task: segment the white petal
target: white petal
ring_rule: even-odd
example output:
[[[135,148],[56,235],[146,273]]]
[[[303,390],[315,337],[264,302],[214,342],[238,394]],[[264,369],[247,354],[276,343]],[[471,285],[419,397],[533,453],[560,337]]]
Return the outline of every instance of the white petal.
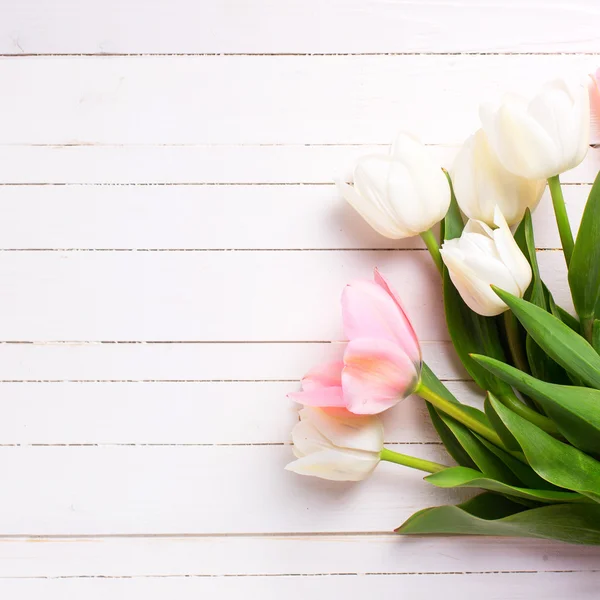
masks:
[[[298,459],[288,464],[285,469],[303,475],[312,476],[335,481],[360,481],[369,476],[380,461],[378,454],[345,450],[325,450]]]
[[[500,210],[496,207],[494,219],[495,223],[499,228],[494,231],[494,238],[498,253],[514,279],[519,291],[518,296],[522,297],[531,282],[532,274],[530,264],[518,246]]]
[[[294,454],[298,457],[306,456],[312,453],[321,451],[332,447],[332,445],[317,429],[309,420],[302,420],[295,425],[292,430],[292,439],[294,446]]]
[[[388,215],[372,202],[358,193],[355,188],[343,182],[337,182],[338,188],[340,193],[344,198],[362,217],[373,229],[383,236],[393,239],[401,239],[410,236],[407,233],[399,228],[396,223],[391,220]]]
[[[308,418],[317,430],[334,446],[338,448],[369,451],[379,453],[383,447],[384,439],[383,425],[377,416],[357,416],[343,409],[331,410],[325,410],[312,407],[307,407],[302,410],[304,419]]]

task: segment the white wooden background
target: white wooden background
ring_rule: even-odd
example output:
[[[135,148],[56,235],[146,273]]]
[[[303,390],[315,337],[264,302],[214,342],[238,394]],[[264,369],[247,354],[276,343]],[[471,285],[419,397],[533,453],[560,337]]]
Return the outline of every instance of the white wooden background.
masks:
[[[438,278],[419,241],[391,242],[375,235],[337,197],[331,178],[347,171],[355,157],[384,147],[399,128],[410,125],[448,166],[459,142],[476,128],[478,102],[510,88],[532,92],[541,82],[563,73],[587,73],[600,65],[600,6],[593,0],[52,0],[0,0],[0,597],[12,600],[251,598],[390,598],[583,599],[598,598],[600,550],[532,540],[399,538],[389,533],[417,508],[460,500],[460,495],[426,486],[417,473],[384,463],[371,480],[359,485],[329,484],[282,471],[291,454],[288,436],[297,414],[285,397],[308,366],[341,352],[339,297],[343,284],[378,265],[401,291],[433,369],[468,403],[481,400],[453,359],[440,307]],[[409,399],[386,417],[387,441],[401,451],[438,459],[445,458],[418,399]],[[542,269],[559,301],[569,304],[558,241],[547,197],[535,216]],[[568,210],[577,221],[600,160],[593,152],[582,166],[565,176]]]

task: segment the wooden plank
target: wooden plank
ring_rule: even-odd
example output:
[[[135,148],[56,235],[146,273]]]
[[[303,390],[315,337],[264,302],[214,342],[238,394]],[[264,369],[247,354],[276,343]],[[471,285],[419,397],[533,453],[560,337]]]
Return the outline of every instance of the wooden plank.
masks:
[[[166,597],[175,597],[179,600],[195,600],[199,597],[206,597],[212,600],[228,600],[232,598],[249,597],[273,600],[284,598],[291,600],[303,600],[308,597],[322,598],[329,597],[357,600],[376,593],[380,600],[393,600],[406,597],[416,600],[429,600],[433,597],[443,597],[447,600],[485,597],[490,600],[521,600],[533,597],[543,591],[544,600],[564,600],[567,596],[581,600],[596,600],[600,577],[597,572],[585,573],[561,573],[458,574],[433,576],[421,575],[348,575],[259,577],[193,577],[171,578],[165,577],[101,579],[19,579],[0,580],[0,592],[12,600],[29,600],[34,597],[42,597],[48,600],[78,600],[83,597],[89,600],[103,600],[108,597],[114,600],[128,600],[134,597],[150,600],[160,600]]]
[[[384,535],[370,535],[266,537],[214,537],[206,536],[122,538],[0,538],[0,584],[10,578],[43,577],[47,578],[84,577],[115,578],[119,577],[184,576],[300,575],[374,573],[386,574],[441,573],[474,573],[524,571],[546,572],[559,571],[577,571],[582,580],[598,567],[598,548],[570,545],[542,540],[465,537],[406,538],[388,534]]]
[[[334,185],[268,186],[257,185],[213,186],[19,186],[4,186],[0,198],[0,245],[2,249],[142,249],[163,250],[184,249],[332,249],[425,248],[419,236],[404,240],[390,240],[378,234],[341,198]],[[561,248],[550,197],[547,192],[533,218],[538,248]],[[578,226],[590,189],[589,185],[568,185],[563,189],[574,230]]]
[[[473,493],[466,490],[441,490],[423,481],[423,473],[388,463],[381,464],[371,478],[359,484],[332,482],[299,476],[282,469],[293,457],[290,446],[214,446],[200,447],[164,446],[36,447],[0,447],[0,477],[3,482],[3,492],[0,501],[0,530],[4,535],[207,534],[253,533],[348,532],[390,531],[419,508],[463,500]],[[442,447],[436,445],[402,444],[393,447],[404,453],[452,464]]]
[[[336,177],[348,177],[357,158],[366,154],[388,152],[388,143],[377,145],[179,145],[130,146],[118,145],[0,145],[0,183],[117,184],[252,184],[331,184]],[[584,163],[560,176],[565,183],[592,183],[600,167],[600,149],[590,149]],[[451,167],[459,145],[431,145],[428,149],[441,166]],[[388,137],[394,134],[392,125]],[[465,129],[462,138],[469,133]]]
[[[450,0],[414,2],[386,2],[355,0],[288,0],[284,3],[271,0],[249,3],[238,0],[221,3],[152,0],[143,3],[144,27],[140,26],[141,3],[137,1],[59,0],[50,5],[40,0],[23,0],[4,8],[0,36],[0,52],[10,54],[33,53],[208,53],[323,52],[539,52],[600,51],[600,42],[595,25],[599,12],[593,0],[577,0],[566,5],[558,0],[546,1],[542,10],[536,5],[522,3],[517,0],[495,4],[467,0],[459,6]]]
[[[164,341],[326,341],[343,339],[339,300],[344,285],[357,278],[370,278],[373,266],[378,265],[398,288],[420,339],[424,341],[439,341],[448,339],[442,308],[439,276],[426,252],[324,252],[6,252],[0,262],[0,277],[4,291],[0,301],[1,313],[4,317],[0,330],[2,341],[102,340]],[[570,294],[565,279],[564,261],[561,252],[540,252],[541,269],[559,304],[569,305]]]
[[[291,430],[298,418],[298,405],[286,399],[286,394],[299,388],[295,382],[212,382],[208,383],[103,383],[78,384],[6,383],[0,385],[0,445],[57,444],[91,445],[96,444],[168,444],[207,445],[289,443]],[[414,396],[383,415],[387,442],[436,443],[440,440],[430,423],[424,401]],[[448,382],[449,389],[464,403],[482,408],[484,393],[469,382]]]
[[[513,89],[529,94],[560,73],[585,74],[595,69],[598,57],[585,55],[535,56],[451,56],[431,55],[405,56],[218,56],[85,58],[81,57],[58,58],[54,57],[5,58],[0,63],[0,80],[11,93],[0,96],[0,143],[27,144],[99,143],[130,144],[389,143],[397,130],[405,126],[418,133],[427,143],[458,143],[478,127],[478,106],[480,101]]]
[[[117,382],[121,381],[142,382],[164,382],[274,381],[297,382],[311,367],[320,362],[338,360],[343,356],[344,343],[314,343],[36,343],[0,343],[0,380],[21,382],[26,381],[80,382],[91,381]],[[424,359],[442,380],[461,380],[469,377],[460,365],[450,342],[421,342]]]

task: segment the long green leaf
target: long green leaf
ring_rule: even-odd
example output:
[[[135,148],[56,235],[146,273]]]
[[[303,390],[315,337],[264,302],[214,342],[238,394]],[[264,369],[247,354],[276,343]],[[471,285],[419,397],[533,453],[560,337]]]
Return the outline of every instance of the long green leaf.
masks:
[[[512,412],[491,396],[490,401],[499,416],[518,442],[530,466],[544,479],[557,486],[581,493],[600,503],[600,463],[572,446],[557,440],[534,425]]]
[[[424,509],[411,516],[396,532],[405,535],[441,534],[503,536],[552,539],[575,544],[600,545],[600,505],[590,504],[563,504],[547,505],[527,510],[520,506],[504,498],[491,493],[484,493],[465,503],[455,506],[444,506]]]
[[[508,450],[516,451],[520,449],[520,446],[514,437],[506,427],[495,411],[489,399],[489,395],[487,395],[484,404],[485,413],[492,426]]]
[[[509,485],[499,480],[487,477],[482,472],[461,466],[451,467],[425,477],[426,481],[438,487],[445,488],[463,487],[468,488],[478,488],[490,491],[545,503],[583,502],[588,504],[592,501],[578,493],[567,491],[559,491],[543,489],[532,489]]]
[[[569,267],[568,279],[575,308],[591,340],[591,328],[594,318],[600,316],[600,173],[599,173],[590,192],[582,218]]]
[[[587,452],[600,455],[600,391],[590,388],[558,385],[541,381],[514,368],[489,357],[473,356],[473,359],[509,384],[533,398],[542,405],[548,415],[554,422],[563,436],[578,448]]]
[[[440,414],[441,419],[452,432],[456,439],[467,453],[476,466],[479,473],[507,484],[519,485],[519,481],[513,472],[495,453],[490,451],[480,440],[479,437],[465,426],[452,418],[444,414]]]
[[[426,404],[432,423],[446,450],[450,455],[459,465],[472,468],[477,468],[476,465],[449,428],[444,422],[441,417],[442,413],[429,403],[427,401]]]
[[[555,361],[584,382],[592,387],[600,388],[600,356],[588,342],[561,321],[551,314],[536,306],[507,292],[494,287],[497,294],[510,308],[537,344]]]

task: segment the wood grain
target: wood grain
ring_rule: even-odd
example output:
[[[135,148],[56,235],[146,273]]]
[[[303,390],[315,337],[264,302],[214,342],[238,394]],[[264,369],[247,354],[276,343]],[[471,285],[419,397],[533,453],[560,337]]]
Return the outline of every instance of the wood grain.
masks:
[[[137,0],[85,0],[57,0],[50,5],[34,0],[22,0],[13,6],[4,8],[3,25],[0,31],[0,52],[17,55],[25,53],[232,53],[299,52],[303,53],[394,52],[546,52],[600,51],[600,40],[595,25],[599,12],[594,0],[577,0],[568,4],[557,0],[544,1],[543,6],[511,0],[499,4],[469,0],[457,4],[454,0],[380,2],[376,0],[288,0],[284,3],[272,0],[248,3],[241,0],[213,3],[188,0],[151,0],[141,3]]]
[[[540,56],[449,56],[441,55],[391,56],[218,56],[63,57],[31,57],[0,60],[0,77],[11,93],[0,95],[0,144],[261,144],[352,143],[389,144],[396,132],[403,128],[417,132],[424,142],[458,144],[479,126],[478,109],[480,101],[494,99],[507,90],[517,90],[526,95],[532,94],[540,85],[562,73],[582,77],[596,69],[597,56],[580,55]]]

